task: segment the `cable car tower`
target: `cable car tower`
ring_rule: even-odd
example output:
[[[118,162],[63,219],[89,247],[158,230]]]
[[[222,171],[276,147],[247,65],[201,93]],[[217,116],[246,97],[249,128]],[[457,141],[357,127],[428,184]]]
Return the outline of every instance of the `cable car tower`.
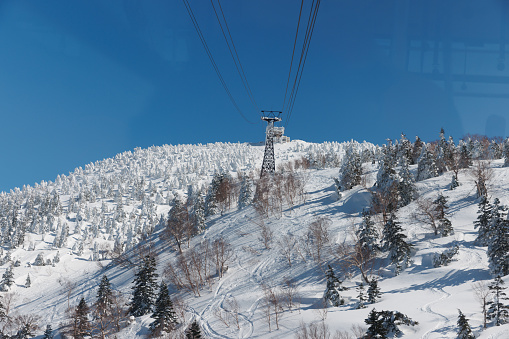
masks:
[[[262,166],[260,178],[267,174],[273,174],[275,171],[274,141],[274,122],[278,122],[282,120],[280,116],[282,112],[280,111],[261,111],[262,113],[261,120],[267,121],[266,135],[264,156]]]

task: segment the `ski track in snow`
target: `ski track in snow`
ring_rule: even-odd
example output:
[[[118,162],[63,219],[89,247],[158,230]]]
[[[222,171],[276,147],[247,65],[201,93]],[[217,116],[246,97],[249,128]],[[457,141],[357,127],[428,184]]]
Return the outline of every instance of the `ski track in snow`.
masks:
[[[450,321],[446,316],[440,313],[433,310],[431,306],[444,300],[450,297],[452,295],[449,293],[444,291],[443,288],[433,288],[427,289],[435,293],[440,293],[441,295],[439,298],[426,304],[420,308],[421,311],[438,316],[438,320],[436,322],[436,326],[428,331],[420,337],[423,339],[428,339],[432,333],[439,329],[443,328],[446,323]],[[439,337],[443,337],[442,333]]]

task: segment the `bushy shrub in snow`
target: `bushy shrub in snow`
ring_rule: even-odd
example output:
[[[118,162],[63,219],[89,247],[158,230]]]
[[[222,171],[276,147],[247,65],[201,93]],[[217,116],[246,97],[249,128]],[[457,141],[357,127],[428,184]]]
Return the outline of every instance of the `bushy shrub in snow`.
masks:
[[[456,245],[450,249],[446,250],[443,252],[434,256],[433,261],[433,266],[436,268],[443,266],[447,266],[448,264],[452,262],[454,256],[458,253],[459,249],[458,245]]]

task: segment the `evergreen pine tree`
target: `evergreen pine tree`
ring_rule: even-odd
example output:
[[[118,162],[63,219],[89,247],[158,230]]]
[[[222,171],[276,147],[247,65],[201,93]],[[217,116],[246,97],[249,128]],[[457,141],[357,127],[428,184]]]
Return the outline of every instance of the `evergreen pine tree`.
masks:
[[[338,292],[346,289],[342,285],[342,281],[339,280],[334,274],[332,267],[328,264],[328,269],[326,272],[326,290],[324,294],[324,299],[333,306],[337,307],[344,304],[344,298],[343,300]]]
[[[0,283],[1,289],[4,291],[8,291],[9,289],[14,283],[13,267],[12,266],[8,266],[2,277],[2,279]]]
[[[157,278],[155,257],[148,255],[142,259],[141,266],[135,275],[134,286],[132,287],[133,291],[133,297],[130,304],[129,313],[136,317],[150,313],[153,308],[155,297],[155,291],[157,287],[156,278]]]
[[[168,333],[175,328],[175,326],[177,323],[177,318],[173,306],[172,302],[170,298],[168,289],[166,284],[162,281],[159,287],[159,294],[157,299],[155,303],[155,310],[151,317],[156,320],[150,324],[150,329],[153,334],[159,334],[163,331]]]
[[[368,297],[368,302],[372,304],[377,302],[377,299],[381,298],[381,293],[380,289],[378,285],[378,282],[376,278],[372,278],[370,282],[369,281],[369,286],[367,291]]]
[[[457,323],[458,329],[458,334],[457,338],[460,339],[475,339],[475,337],[473,334],[469,324],[468,321],[463,313],[458,309],[459,314],[458,317]]]
[[[509,274],[509,220],[504,219],[506,208],[500,205],[500,201],[496,198],[493,205],[488,233],[489,241],[487,253],[489,261],[490,272],[495,276],[498,275],[504,276]]]
[[[112,307],[113,303],[113,292],[110,281],[106,275],[103,276],[100,282],[98,290],[95,304],[96,308],[100,313],[104,313],[108,311]]]
[[[435,210],[438,224],[437,229],[441,236],[444,237],[454,234],[454,230],[450,221],[447,217],[447,209],[449,208],[447,205],[447,200],[441,193],[438,198],[433,202],[435,206]]]
[[[89,308],[84,298],[81,299],[77,307],[76,306],[73,322],[73,334],[74,338],[79,339],[84,338],[90,334],[91,326],[88,316],[89,312]]]
[[[417,164],[422,151],[422,148],[424,144],[421,139],[417,136],[416,135],[416,139],[413,145],[412,158],[412,165]]]
[[[361,249],[367,253],[374,253],[380,250],[378,243],[378,233],[375,227],[375,223],[371,218],[371,214],[369,210],[364,210],[362,213],[363,220],[357,232],[357,236]]]
[[[447,171],[447,163],[449,155],[448,154],[448,144],[445,138],[444,129],[442,128],[440,132],[439,139],[439,140],[436,146],[436,164],[439,176],[441,174],[442,174]]]
[[[186,331],[186,339],[199,339],[203,338],[202,336],[200,327],[197,321],[195,320],[194,320]]]
[[[355,186],[360,184],[362,175],[362,164],[359,152],[357,151],[356,146],[352,141],[347,147],[345,151],[345,154],[342,160],[342,165],[339,172],[339,182],[342,190],[349,190]]]
[[[54,337],[52,328],[50,324],[49,323],[46,327],[44,334],[42,339],[53,339]]]
[[[459,149],[459,160],[458,167],[461,169],[470,167],[472,164],[472,155],[467,143],[466,143],[462,140],[461,140],[458,145]]]
[[[491,217],[493,206],[489,202],[488,198],[485,196],[481,196],[480,201],[478,205],[478,216],[476,221],[474,221],[474,228],[478,228],[478,233],[477,237],[475,241],[478,245],[483,246],[487,246],[489,242],[489,230],[491,221]]]
[[[370,325],[367,330],[367,334],[369,338],[377,339],[386,338],[387,338],[387,336],[388,332],[383,323],[383,319],[379,319],[379,312],[378,312],[373,308],[368,315],[368,318],[365,319],[365,324]]]
[[[29,288],[31,285],[31,281],[30,276],[28,273],[27,276],[25,284],[25,288]]]
[[[457,178],[456,175],[453,174],[451,182],[449,188],[450,190],[454,190],[456,188],[460,186],[460,183],[459,183]]]
[[[506,295],[507,294],[503,291],[507,288],[502,286],[504,282],[499,275],[494,280],[494,282],[488,286],[489,289],[493,295],[493,299],[486,304],[488,305],[487,318],[494,321],[492,322],[497,326],[506,323],[509,318],[509,307],[503,303],[503,300],[507,300]]]
[[[410,255],[413,245],[407,243],[405,239],[406,239],[406,235],[402,234],[402,229],[395,215],[391,214],[386,224],[384,225],[382,241],[383,247],[384,250],[389,251],[389,260],[396,265],[396,269],[395,273],[399,274],[401,268],[408,265],[410,261]]]
[[[41,253],[39,253],[36,258],[33,264],[35,266],[45,266],[45,262],[43,256],[43,254]]]
[[[414,178],[410,171],[408,166],[408,162],[406,158],[402,158],[400,165],[400,169],[399,173],[400,181],[398,187],[400,199],[399,204],[400,208],[407,205],[414,200],[417,194],[417,190],[415,184]]]
[[[239,195],[238,200],[238,209],[242,209],[246,207],[251,204],[253,198],[253,194],[252,185],[250,178],[245,174],[243,174],[241,178]]]
[[[509,167],[509,138],[507,138],[504,143],[503,148],[504,166],[505,167]]]
[[[419,158],[416,179],[416,181],[420,181],[439,176],[434,156],[426,145],[423,145],[421,155]]]
[[[357,310],[358,309],[366,308],[366,304],[365,306],[366,300],[366,296],[364,292],[364,286],[362,282],[361,282],[356,289],[357,289],[358,293],[358,297],[359,301],[357,306]]]

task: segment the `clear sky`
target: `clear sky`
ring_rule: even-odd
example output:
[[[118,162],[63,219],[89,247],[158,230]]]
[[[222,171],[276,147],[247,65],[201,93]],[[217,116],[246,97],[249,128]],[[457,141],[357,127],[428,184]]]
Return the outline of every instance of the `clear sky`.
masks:
[[[0,2],[0,112],[0,191],[55,178],[90,162],[106,158],[127,150],[154,145],[217,142],[258,142],[264,139],[265,126],[260,120],[260,112],[253,108],[242,86],[209,0],[189,0],[209,47],[228,86],[243,112],[254,124],[248,124],[237,112],[221,86],[181,0],[87,0],[37,1],[5,0]],[[495,0],[434,1],[414,0],[348,0],[342,1],[322,0],[300,87],[286,132],[290,138],[316,142],[356,139],[382,143],[387,138],[398,138],[402,131],[412,140],[417,134],[426,140],[435,140],[441,127],[457,139],[465,133],[507,135],[508,67],[496,67],[505,57],[500,42],[507,38],[507,1]],[[221,4],[247,78],[260,110],[281,110],[300,4],[299,0],[222,0]],[[304,0],[303,33],[312,0]],[[303,41],[301,35],[296,47],[299,52]]]

